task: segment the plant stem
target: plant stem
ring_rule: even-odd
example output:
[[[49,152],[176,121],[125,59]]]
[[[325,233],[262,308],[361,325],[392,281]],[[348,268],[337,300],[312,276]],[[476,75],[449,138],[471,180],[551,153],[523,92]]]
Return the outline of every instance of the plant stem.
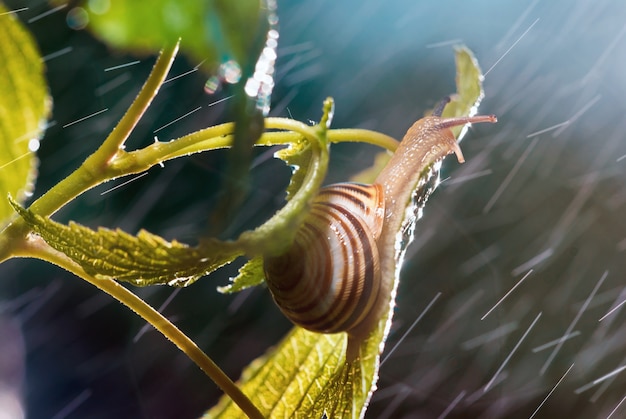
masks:
[[[374,131],[362,129],[334,129],[328,131],[328,138],[331,143],[350,142],[362,142],[372,144],[391,151],[395,151],[400,142],[395,139],[387,135]]]
[[[168,142],[159,142],[151,144],[143,149],[125,153],[111,163],[111,178],[133,174],[140,173],[157,164],[177,158],[205,151],[226,148],[232,146],[234,123],[228,123],[201,130]],[[286,130],[277,132],[264,132],[255,145],[269,146],[294,143],[304,136],[301,130],[304,126],[307,130],[311,128],[299,122],[284,118],[267,118],[265,128]],[[360,142],[372,144],[394,152],[399,142],[393,138],[379,132],[361,129],[335,129],[327,131],[328,141],[332,143],[349,142]],[[292,122],[296,122],[300,126],[295,126]]]
[[[188,337],[172,323],[160,313],[140,298],[114,280],[106,278],[99,278],[89,275],[77,264],[62,253],[53,249],[39,237],[31,237],[18,249],[15,256],[22,257],[35,257],[49,262],[63,268],[90,283],[100,290],[108,294],[126,306],[151,325],[173,343],[184,353],[222,389],[245,414],[252,418],[263,418],[261,412],[228,376]]]
[[[89,189],[109,179],[106,172],[106,167],[121,149],[124,143],[156,95],[172,64],[178,49],[178,44],[163,50],[156,62],[153,69],[138,95],[118,124],[99,148],[91,155],[85,161],[77,170],[61,181],[33,203],[29,208],[35,213],[42,216],[49,216],[68,202]]]

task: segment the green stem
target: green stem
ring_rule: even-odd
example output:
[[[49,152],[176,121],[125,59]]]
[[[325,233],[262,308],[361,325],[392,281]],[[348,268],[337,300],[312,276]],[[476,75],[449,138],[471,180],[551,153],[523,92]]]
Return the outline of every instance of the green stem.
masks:
[[[362,129],[335,129],[328,131],[328,140],[333,143],[348,142],[362,142],[372,144],[391,151],[395,151],[399,143],[397,140],[387,135],[374,131]]]
[[[111,163],[110,178],[119,177],[142,172],[157,164],[177,158],[209,150],[227,148],[232,145],[234,124],[228,123],[201,130],[168,142],[157,142],[140,150],[126,153]],[[284,118],[267,118],[266,123],[266,129],[281,129],[286,131],[272,132],[265,132],[255,144],[265,146],[288,144],[298,141],[303,135],[299,130],[310,127],[299,122]],[[394,152],[399,142],[391,137],[384,134],[373,131],[361,129],[335,129],[327,131],[328,141],[332,143],[349,142],[360,142],[372,144]],[[297,122],[297,126],[292,123]]]
[[[108,172],[108,165],[115,156],[126,154],[120,149],[154,98],[168,73],[178,50],[178,44],[163,49],[157,60],[147,80],[129,109],[101,146],[91,155],[86,159],[84,163],[67,177],[59,182],[43,195],[32,203],[29,209],[35,213],[44,217],[52,215],[59,209],[84,192],[110,179]],[[6,227],[0,236],[0,263],[11,256],[15,244],[21,242],[30,230],[21,218],[17,218]]]
[[[124,143],[158,92],[159,88],[167,75],[178,50],[178,44],[163,50],[157,60],[153,69],[138,95],[128,110],[117,125],[99,148],[91,155],[85,161],[80,167],[69,176],[61,181],[33,203],[29,208],[35,213],[42,216],[50,216],[68,202],[89,189],[103,182],[108,180],[107,167],[112,159],[120,152]]]
[[[245,414],[252,418],[263,418],[262,414],[250,400],[228,376],[188,337],[179,329],[160,313],[140,298],[114,280],[106,278],[97,278],[88,274],[77,264],[63,254],[53,249],[37,236],[25,240],[14,256],[23,257],[35,257],[52,263],[72,273],[90,283],[100,290],[108,294],[129,308],[161,333],[174,344],[184,353],[222,389],[242,410]]]

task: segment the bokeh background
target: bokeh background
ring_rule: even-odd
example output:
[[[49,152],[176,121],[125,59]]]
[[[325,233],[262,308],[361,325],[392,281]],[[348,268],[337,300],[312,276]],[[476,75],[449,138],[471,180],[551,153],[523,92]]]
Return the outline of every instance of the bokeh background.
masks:
[[[626,408],[626,316],[620,303],[626,300],[626,104],[626,4],[616,0],[529,1],[445,0],[434,2],[403,0],[295,1],[279,0],[280,42],[272,115],[317,121],[323,99],[330,94],[336,99],[335,127],[364,127],[401,137],[409,125],[454,88],[453,44],[464,43],[473,50],[486,73],[481,112],[498,114],[497,126],[474,126],[462,145],[467,162],[461,166],[449,159],[443,168],[445,181],[431,199],[407,255],[397,299],[397,311],[385,354],[399,342],[380,370],[379,391],[373,396],[367,417],[529,418],[540,405],[535,417],[624,417]],[[217,400],[220,391],[187,358],[124,307],[81,280],[47,264],[31,260],[12,260],[0,266],[0,387],[19,394],[28,418],[196,418]],[[29,22],[50,8],[44,1],[7,1],[8,8],[29,7],[18,15],[34,34],[47,64],[47,77],[54,100],[53,123],[42,142],[36,197],[72,171],[106,136],[131,101],[150,70],[155,57],[132,57],[109,49],[86,32],[69,29],[65,18],[70,7]],[[105,194],[113,185],[104,185],[68,205],[55,218],[136,231],[140,228],[191,243],[211,228],[206,219],[219,200],[219,186],[226,166],[224,153],[215,152],[167,163],[125,186]],[[152,288],[135,291],[187,332],[230,375],[236,378],[244,366],[279,341],[290,327],[262,287],[229,297],[215,291],[236,271],[230,266],[186,289]],[[227,91],[210,96],[202,92],[206,76],[194,71],[166,85],[132,136],[128,148],[153,142],[154,130],[200,106],[200,110],[156,133],[162,141],[228,119]],[[253,192],[231,225],[219,227],[227,237],[259,224],[282,204],[289,171],[262,149],[253,163]],[[372,163],[374,147],[343,144],[334,148],[328,182],[341,181]],[[171,75],[182,75],[197,65],[180,56]],[[105,108],[109,111],[68,128],[63,125]],[[117,71],[105,69],[139,59],[140,63]]]

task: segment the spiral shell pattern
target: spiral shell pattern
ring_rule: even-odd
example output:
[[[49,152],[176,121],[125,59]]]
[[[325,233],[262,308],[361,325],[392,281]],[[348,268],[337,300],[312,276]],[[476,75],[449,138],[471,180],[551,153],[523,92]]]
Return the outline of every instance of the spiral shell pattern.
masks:
[[[382,231],[384,216],[383,188],[380,184],[368,185],[353,183],[341,183],[322,188],[312,204],[311,212],[296,236],[293,245],[288,252],[280,256],[265,259],[264,266],[266,281],[275,301],[281,310],[293,323],[312,331],[324,333],[331,333],[354,330],[364,322],[372,309],[380,290],[380,277],[379,256],[376,242]]]

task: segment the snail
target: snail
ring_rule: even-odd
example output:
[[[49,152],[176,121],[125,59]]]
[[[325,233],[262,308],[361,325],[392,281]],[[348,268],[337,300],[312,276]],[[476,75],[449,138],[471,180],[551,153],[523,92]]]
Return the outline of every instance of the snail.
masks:
[[[339,183],[323,187],[312,201],[310,213],[299,230],[290,249],[282,255],[264,258],[264,269],[267,285],[278,307],[291,322],[308,330],[321,333],[348,332],[346,361],[357,359],[360,344],[374,328],[389,306],[394,281],[394,277],[385,277],[380,272],[394,272],[383,265],[397,264],[397,251],[398,233],[406,229],[405,222],[408,207],[418,188],[425,169],[429,169],[450,153],[455,153],[459,162],[464,162],[463,155],[450,128],[470,123],[497,122],[494,115],[451,118],[441,118],[444,102],[432,115],[420,119],[410,127],[391,159],[373,184]],[[412,238],[412,229],[409,237],[403,236],[409,242]],[[427,198],[428,190],[421,199]]]

